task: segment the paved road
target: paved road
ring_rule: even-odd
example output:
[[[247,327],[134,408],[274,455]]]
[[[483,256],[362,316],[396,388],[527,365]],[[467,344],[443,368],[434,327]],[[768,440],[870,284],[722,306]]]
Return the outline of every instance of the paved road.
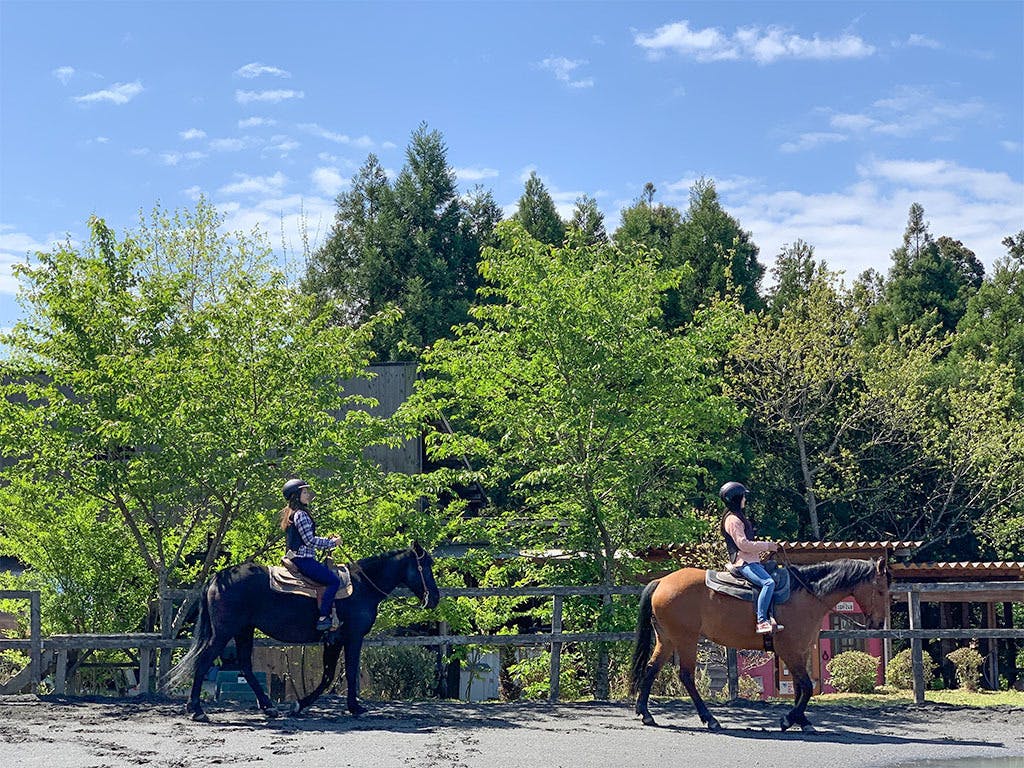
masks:
[[[474,705],[443,702],[381,704],[359,720],[340,713],[340,701],[328,698],[304,717],[267,721],[256,711],[211,707],[212,724],[198,724],[184,719],[179,702],[42,699],[23,696],[0,698],[0,762],[6,768],[157,766],[169,768],[217,764],[255,765],[270,768],[369,766],[376,768],[616,768],[639,765],[672,768],[785,766],[791,768],[900,766],[923,760],[975,757],[1010,759],[1002,765],[1024,766],[1024,709],[965,709],[934,705],[919,707],[863,709],[812,706],[807,713],[819,729],[817,734],[780,733],[776,724],[786,706],[744,702],[713,708],[725,728],[720,734],[707,733],[687,702],[657,703],[652,709],[661,727],[645,728],[632,718],[627,703],[560,704],[555,706],[532,703]]]

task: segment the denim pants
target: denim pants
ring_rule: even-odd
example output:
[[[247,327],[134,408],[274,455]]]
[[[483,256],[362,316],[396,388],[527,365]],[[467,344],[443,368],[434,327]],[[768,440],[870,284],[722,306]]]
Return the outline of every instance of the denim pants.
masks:
[[[340,586],[340,581],[337,575],[314,557],[296,557],[291,559],[298,570],[305,576],[319,583],[325,585],[326,589],[322,598],[320,616],[330,616],[335,596]]]
[[[744,564],[739,570],[748,580],[760,586],[760,592],[756,604],[757,622],[768,621],[768,614],[775,588],[774,581],[763,566],[759,562]]]

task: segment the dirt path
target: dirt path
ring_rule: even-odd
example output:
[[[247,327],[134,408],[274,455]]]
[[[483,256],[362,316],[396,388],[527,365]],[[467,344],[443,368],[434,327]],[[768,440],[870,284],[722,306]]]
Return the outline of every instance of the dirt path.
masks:
[[[545,705],[533,703],[473,705],[449,702],[383,703],[358,720],[342,713],[341,701],[329,697],[303,717],[268,721],[252,709],[210,707],[211,724],[198,724],[184,718],[182,702],[166,700],[57,699],[19,696],[0,698],[0,765],[21,768],[153,766],[164,768],[216,765],[255,765],[268,768],[307,766],[348,766],[450,768],[595,768],[645,765],[688,768],[785,765],[789,768],[836,768],[904,765],[916,761],[973,757],[1006,758],[1004,765],[1024,766],[1024,708],[965,709],[938,705],[861,709],[813,705],[807,712],[818,728],[818,734],[780,733],[776,724],[787,706],[756,703],[737,703],[713,708],[725,731],[711,735],[702,726],[688,703],[674,702],[653,706],[660,728],[641,727],[626,703]]]

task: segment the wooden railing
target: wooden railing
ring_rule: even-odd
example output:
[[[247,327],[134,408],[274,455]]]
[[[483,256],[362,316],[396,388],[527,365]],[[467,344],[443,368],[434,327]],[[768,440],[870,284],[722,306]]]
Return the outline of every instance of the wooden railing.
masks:
[[[364,644],[371,647],[413,646],[439,647],[444,651],[454,646],[512,646],[551,645],[551,659],[549,675],[551,701],[558,700],[561,653],[564,643],[633,641],[636,632],[563,632],[563,603],[568,596],[639,595],[643,585],[629,586],[562,586],[507,588],[456,588],[443,590],[443,598],[532,597],[553,599],[551,632],[522,635],[502,634],[450,635],[443,623],[439,635],[398,637],[370,634]],[[74,650],[139,650],[139,689],[148,690],[152,679],[153,653],[157,654],[157,679],[162,680],[169,666],[172,650],[191,646],[190,638],[174,639],[157,633],[61,635],[42,638],[39,631],[39,592],[0,591],[0,599],[29,599],[31,606],[31,639],[0,639],[0,648],[15,648],[29,651],[31,662],[27,669],[31,684],[39,686],[43,655],[50,659],[56,656],[55,693],[65,693],[68,654]],[[998,590],[1019,596],[1019,601],[1024,602],[1024,582],[1002,582],[997,584],[951,583],[944,584],[916,583],[899,584],[898,591],[906,593],[910,612],[910,629],[824,630],[818,636],[823,639],[898,639],[911,641],[915,702],[924,702],[923,641],[938,639],[1024,639],[1024,628],[1002,628],[921,629],[920,601],[933,593],[965,593]],[[177,589],[166,594],[160,612],[169,627],[172,603],[195,593]],[[736,652],[727,652],[730,697],[737,694],[737,673]],[[278,647],[289,645],[270,638],[257,638],[256,645]],[[412,594],[397,589],[395,595]]]

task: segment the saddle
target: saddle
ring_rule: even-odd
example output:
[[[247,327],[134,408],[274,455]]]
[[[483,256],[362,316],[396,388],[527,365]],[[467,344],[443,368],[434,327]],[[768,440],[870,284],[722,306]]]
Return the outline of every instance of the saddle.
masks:
[[[708,588],[714,591],[749,602],[756,602],[759,593],[760,587],[749,581],[738,572],[734,575],[730,570],[716,571],[707,569],[705,579],[705,583]],[[788,569],[780,566],[774,560],[763,564],[775,583],[775,589],[773,599],[774,604],[784,603],[789,599],[791,592],[791,581]]]
[[[290,558],[284,557],[280,566],[268,566],[270,588],[275,591],[305,596],[314,598],[318,605],[326,589],[324,585],[307,578],[295,567]],[[324,563],[339,577],[340,585],[335,600],[348,598],[353,593],[353,587],[348,567],[344,565],[337,565],[328,558]]]

